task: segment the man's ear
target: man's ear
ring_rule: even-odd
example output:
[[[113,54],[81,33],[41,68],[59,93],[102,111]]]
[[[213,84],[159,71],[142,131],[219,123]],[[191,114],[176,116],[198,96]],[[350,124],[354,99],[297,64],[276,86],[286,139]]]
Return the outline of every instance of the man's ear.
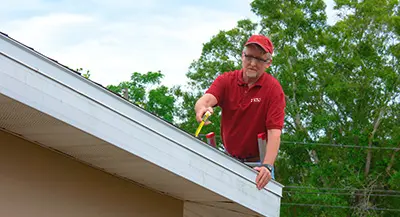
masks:
[[[270,60],[267,64],[265,68],[267,68],[265,69],[269,68],[272,63],[272,59],[270,59]]]
[[[244,51],[243,53],[242,51],[241,60],[242,61],[244,61],[245,55]]]

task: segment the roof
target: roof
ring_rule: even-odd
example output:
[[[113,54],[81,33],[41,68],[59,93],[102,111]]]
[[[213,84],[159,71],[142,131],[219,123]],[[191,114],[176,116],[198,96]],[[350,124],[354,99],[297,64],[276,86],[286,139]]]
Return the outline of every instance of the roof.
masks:
[[[96,168],[164,194],[183,200],[188,213],[200,214],[208,216],[279,216],[280,201],[282,196],[282,185],[272,180],[263,190],[257,190],[254,180],[258,172],[201,141],[190,134],[142,109],[100,85],[82,76],[77,72],[17,41],[4,34],[0,33],[0,127],[7,131]]]

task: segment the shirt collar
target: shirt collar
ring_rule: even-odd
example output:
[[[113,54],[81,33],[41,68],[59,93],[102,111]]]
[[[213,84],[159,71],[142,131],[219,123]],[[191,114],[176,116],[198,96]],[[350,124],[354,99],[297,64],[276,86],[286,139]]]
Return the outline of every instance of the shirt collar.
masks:
[[[237,82],[239,86],[242,86],[248,84],[243,81],[243,69],[237,71]],[[265,78],[265,73],[267,72],[264,72],[256,82],[254,85],[255,86],[262,86],[263,82]]]

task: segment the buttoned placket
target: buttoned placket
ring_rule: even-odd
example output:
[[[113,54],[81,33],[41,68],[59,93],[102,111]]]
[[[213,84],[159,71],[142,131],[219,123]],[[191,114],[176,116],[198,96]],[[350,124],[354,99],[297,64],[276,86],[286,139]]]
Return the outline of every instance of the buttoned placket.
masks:
[[[249,88],[247,84],[245,84],[240,88],[242,89],[241,92],[242,92],[241,96],[240,105],[246,104],[245,103],[245,102],[249,93],[251,89],[252,88]]]
[[[239,102],[241,105],[244,98],[245,94],[246,96],[246,91],[247,87],[246,84],[241,85],[239,86],[240,92],[240,100]]]

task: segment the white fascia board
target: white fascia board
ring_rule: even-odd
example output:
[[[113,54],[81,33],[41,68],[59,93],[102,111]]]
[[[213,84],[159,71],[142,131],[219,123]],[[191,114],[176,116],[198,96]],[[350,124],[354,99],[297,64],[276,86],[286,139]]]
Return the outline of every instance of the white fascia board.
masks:
[[[256,189],[254,182],[257,172],[207,145],[172,125],[152,115],[64,67],[17,42],[0,34],[0,93],[19,101],[38,110],[54,117],[155,164],[219,194],[261,214],[268,216],[276,216],[276,207],[268,206],[269,202],[277,203],[270,201],[282,196],[282,184],[272,181],[261,191]],[[143,142],[146,146],[137,147],[130,144],[133,139]],[[174,157],[187,162],[187,164],[175,164]]]

